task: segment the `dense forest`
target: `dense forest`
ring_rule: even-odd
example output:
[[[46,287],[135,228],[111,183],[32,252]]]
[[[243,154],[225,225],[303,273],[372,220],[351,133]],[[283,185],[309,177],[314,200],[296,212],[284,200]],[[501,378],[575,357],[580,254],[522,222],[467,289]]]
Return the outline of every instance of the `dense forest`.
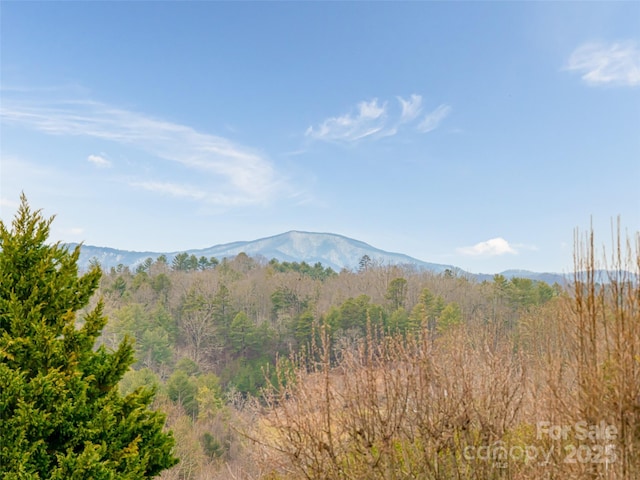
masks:
[[[395,478],[632,478],[640,468],[640,303],[638,246],[620,238],[610,258],[600,254],[591,235],[576,236],[575,277],[565,286],[497,275],[491,281],[477,282],[449,272],[438,274],[379,264],[364,256],[357,271],[334,271],[319,264],[255,260],[242,253],[233,259],[199,258],[181,253],[169,264],[165,258],[151,259],[132,270],[123,265],[104,273],[96,301],[102,297],[108,321],[99,342],[114,349],[126,336],[135,340],[136,362],[119,384],[123,394],[145,386],[157,391],[154,407],[168,414],[167,427],[174,433],[179,464],[163,473],[163,479],[246,478]]]
[[[449,271],[439,274],[376,263],[363,256],[357,270],[336,272],[319,264],[255,260],[242,253],[233,259],[197,258],[181,253],[169,265],[165,257],[144,262],[132,271],[124,265],[105,272],[94,262],[86,272],[78,272],[79,249],[48,241],[50,222],[30,209],[25,197],[10,228],[0,221],[0,473],[3,479],[49,478],[278,479],[556,479],[577,478],[636,479],[640,470],[640,233],[630,242],[618,232],[612,249],[597,249],[593,233],[575,235],[574,276],[563,286],[497,275],[490,281],[478,282]]]

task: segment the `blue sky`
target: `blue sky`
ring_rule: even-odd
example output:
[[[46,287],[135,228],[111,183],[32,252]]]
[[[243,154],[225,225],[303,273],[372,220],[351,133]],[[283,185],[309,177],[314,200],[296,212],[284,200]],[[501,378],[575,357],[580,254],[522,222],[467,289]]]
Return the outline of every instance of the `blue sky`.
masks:
[[[69,2],[1,2],[0,218],[10,221],[22,190],[33,206],[55,215],[53,239],[132,250],[177,251],[269,236],[291,230],[338,233],[427,261],[451,264],[473,272],[493,273],[511,268],[559,272],[571,270],[574,229],[586,230],[592,220],[600,244],[611,239],[611,222],[619,216],[630,234],[640,229],[640,3],[636,2]]]

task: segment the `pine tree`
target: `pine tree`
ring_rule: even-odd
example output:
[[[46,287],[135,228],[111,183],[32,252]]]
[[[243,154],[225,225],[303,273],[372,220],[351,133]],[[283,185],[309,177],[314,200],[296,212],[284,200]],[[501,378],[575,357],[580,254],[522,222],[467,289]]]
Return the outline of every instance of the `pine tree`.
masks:
[[[103,346],[93,348],[107,320],[100,301],[94,308],[87,308],[101,278],[101,270],[95,265],[83,276],[78,273],[79,246],[72,250],[59,243],[47,244],[52,218],[45,219],[39,211],[31,211],[24,195],[10,229],[0,221],[0,479],[149,479],[178,462],[172,455],[174,441],[171,434],[163,432],[164,415],[149,409],[153,391],[139,389],[125,396],[120,395],[118,383],[133,362],[133,349],[130,341],[125,341],[113,352]]]

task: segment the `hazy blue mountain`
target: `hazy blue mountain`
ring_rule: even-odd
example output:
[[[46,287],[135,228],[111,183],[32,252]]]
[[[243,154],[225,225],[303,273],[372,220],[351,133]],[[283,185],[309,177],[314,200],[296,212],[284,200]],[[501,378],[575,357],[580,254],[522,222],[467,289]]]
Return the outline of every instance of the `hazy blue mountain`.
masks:
[[[453,266],[426,262],[403,254],[385,251],[374,247],[366,243],[337,234],[291,231],[286,233],[251,241],[242,241],[218,245],[203,249],[186,250],[185,252],[200,257],[232,258],[243,252],[250,256],[268,261],[274,258],[282,262],[306,262],[312,265],[318,262],[337,271],[344,269],[356,270],[362,257],[367,255],[375,265],[403,265],[418,269],[422,269],[438,273],[450,270],[458,275],[479,280],[492,280],[494,274],[471,274]],[[136,252],[96,246],[82,245],[79,264],[81,268],[86,269],[92,260],[97,261],[106,270],[121,264],[133,269],[148,258],[156,259],[159,255],[165,255],[170,263],[179,252]],[[549,273],[539,273],[521,270],[510,270],[500,273],[509,279],[514,276],[544,281],[551,284],[555,282],[563,283],[565,277],[561,274]]]
[[[143,262],[145,259],[150,257],[154,260],[163,253],[153,252],[140,252],[121,250],[105,247],[100,247],[82,244],[81,248],[81,252],[78,264],[80,269],[86,270],[92,261],[97,261],[105,271],[112,267],[116,267],[121,264],[130,267],[134,267]],[[165,254],[171,260],[175,254]],[[71,247],[75,247],[77,244],[70,244]]]
[[[550,285],[557,283],[561,285],[565,284],[567,280],[572,280],[572,275],[566,275],[558,273],[544,272],[534,272],[526,270],[521,270],[511,269],[513,270],[508,270],[498,273],[508,279],[515,277],[526,278],[537,281],[542,281],[547,283]],[[494,274],[478,274],[474,277],[480,281],[486,280],[491,281],[493,280]]]
[[[243,252],[252,257],[261,257],[267,261],[274,258],[280,261],[297,262],[306,262],[313,265],[318,262],[337,271],[344,269],[357,269],[361,258],[366,255],[377,265],[407,265],[440,273],[447,269],[456,270],[454,266],[425,262],[403,254],[384,251],[366,243],[336,234],[291,231],[283,234],[251,241],[242,241],[218,245],[203,249],[186,250],[186,253],[201,257],[232,258]],[[149,257],[155,260],[159,256],[164,254],[170,263],[175,255],[183,252],[136,252],[84,245],[81,249],[80,264],[81,268],[87,268],[92,259],[98,261],[105,270],[120,264],[131,267],[135,267]]]

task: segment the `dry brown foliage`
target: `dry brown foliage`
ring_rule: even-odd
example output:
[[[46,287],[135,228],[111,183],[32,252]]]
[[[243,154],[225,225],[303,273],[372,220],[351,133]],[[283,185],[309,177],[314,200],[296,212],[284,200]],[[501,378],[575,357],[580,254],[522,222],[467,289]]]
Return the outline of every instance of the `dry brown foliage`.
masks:
[[[248,450],[261,478],[356,479],[492,479],[585,478],[640,479],[640,247],[637,234],[634,245],[623,243],[618,232],[611,257],[602,266],[596,262],[597,254],[592,232],[584,239],[576,235],[575,274],[570,292],[541,308],[527,313],[515,328],[501,328],[499,319],[478,317],[438,335],[425,331],[417,338],[390,337],[371,330],[358,344],[335,350],[329,343],[329,336],[323,331],[322,344],[314,347],[308,356],[287,358],[278,365],[278,381],[266,391],[263,403],[247,414],[244,429]]]

